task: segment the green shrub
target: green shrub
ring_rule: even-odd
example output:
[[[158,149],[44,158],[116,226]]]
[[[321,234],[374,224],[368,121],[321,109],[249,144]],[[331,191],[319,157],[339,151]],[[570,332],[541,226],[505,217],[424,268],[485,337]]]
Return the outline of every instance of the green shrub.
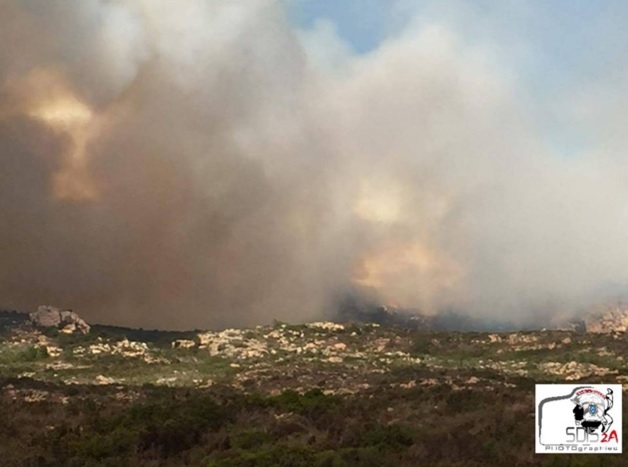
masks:
[[[407,427],[395,424],[391,425],[379,425],[379,424],[369,428],[362,433],[359,438],[359,446],[366,447],[378,447],[378,449],[396,451],[405,448],[413,444],[413,438],[411,430]]]
[[[17,363],[34,362],[48,358],[48,353],[45,347],[35,346],[29,346],[16,349],[7,349],[0,353],[0,364],[8,364]]]
[[[314,465],[320,465],[315,463],[317,455],[314,449],[308,447],[298,446],[275,445],[259,450],[251,452],[238,451],[233,453],[229,458],[223,458],[211,460],[208,465],[211,467],[238,467],[242,466],[259,467],[310,467]]]
[[[286,411],[300,414],[306,416],[319,416],[328,413],[338,407],[341,401],[337,396],[325,395],[319,388],[315,388],[301,395],[297,392],[292,390],[287,390],[278,396],[270,399],[271,405]]]

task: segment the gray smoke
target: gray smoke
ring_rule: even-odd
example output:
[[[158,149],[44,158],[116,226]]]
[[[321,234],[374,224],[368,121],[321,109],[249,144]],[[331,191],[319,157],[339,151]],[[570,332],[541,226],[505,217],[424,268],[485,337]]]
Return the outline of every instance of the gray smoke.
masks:
[[[622,242],[627,213],[623,202],[628,188],[607,158],[560,159],[543,142],[530,111],[517,98],[516,88],[491,55],[479,46],[466,45],[447,28],[411,25],[370,54],[356,58],[324,22],[304,34],[295,31],[286,18],[283,3],[272,1],[188,1],[184,5],[166,0],[89,0],[66,2],[0,1],[0,304],[27,311],[45,302],[75,309],[89,321],[152,327],[184,328],[258,324],[275,319],[298,321],[319,318],[331,308],[337,289],[354,284],[375,290],[381,300],[433,312],[448,308],[468,310],[476,316],[527,320],[553,313],[570,312],[598,298],[602,286],[627,283]]]

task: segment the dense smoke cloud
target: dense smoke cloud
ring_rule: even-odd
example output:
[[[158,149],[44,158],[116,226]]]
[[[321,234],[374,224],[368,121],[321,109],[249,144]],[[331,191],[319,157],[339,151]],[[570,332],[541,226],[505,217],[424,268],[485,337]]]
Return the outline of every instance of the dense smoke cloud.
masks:
[[[301,34],[289,24],[281,3],[270,1],[188,1],[185,6],[165,0],[53,2],[35,0],[0,2],[0,252],[0,304],[28,310],[44,302],[74,308],[90,321],[176,328],[258,324],[275,319],[298,321],[322,317],[330,308],[338,290],[353,283],[376,291],[381,300],[433,312],[450,308],[468,310],[479,316],[524,320],[577,309],[595,298],[603,286],[627,280],[622,266],[622,230],[626,224],[625,185],[604,159],[565,160],[551,153],[539,136],[529,110],[519,102],[512,82],[487,49],[468,46],[445,27],[413,25],[368,55],[356,57],[324,22]]]

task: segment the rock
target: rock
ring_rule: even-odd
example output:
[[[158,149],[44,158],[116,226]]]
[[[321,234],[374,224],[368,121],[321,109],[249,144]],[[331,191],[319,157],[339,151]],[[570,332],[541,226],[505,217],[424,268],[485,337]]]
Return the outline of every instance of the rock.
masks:
[[[174,349],[179,348],[186,349],[190,349],[196,347],[196,343],[192,340],[183,339],[180,339],[176,340],[171,343],[171,347]]]
[[[177,381],[177,377],[162,377],[158,379],[157,378],[156,384],[161,385],[170,385],[176,382]]]
[[[67,334],[72,334],[76,332],[78,328],[77,327],[74,323],[72,323],[67,325],[60,330],[60,332]]]
[[[120,341],[115,343],[112,347],[111,352],[113,354],[118,354],[128,358],[138,357],[142,357],[148,352],[148,347],[146,343],[142,342],[129,341],[129,340],[125,338]]]
[[[46,346],[45,348],[48,356],[54,358],[58,357],[63,353],[62,349],[56,346]]]
[[[199,348],[205,348],[211,343],[212,339],[212,335],[211,331],[206,333],[201,333],[197,335],[197,336],[199,340]]]
[[[330,322],[313,322],[306,325],[310,328],[311,328],[334,331],[341,331],[345,330],[344,325],[336,323]]]
[[[102,344],[103,343],[100,343],[96,344],[90,345],[88,349],[90,353],[95,355],[105,353],[111,353],[111,348],[108,343]]]
[[[37,311],[28,315],[32,324],[37,327],[49,328],[53,327],[59,329],[65,333],[69,333],[80,332],[86,335],[90,330],[90,326],[76,313],[70,310],[65,310],[61,311],[57,308],[52,306],[43,305],[38,307]]]
[[[337,343],[333,346],[334,350],[339,351],[345,351],[347,347],[345,343],[339,342],[341,343]]]
[[[69,326],[73,331],[77,330],[84,334],[88,334],[90,330],[90,326],[76,313],[70,310],[60,311],[61,321],[67,328]]]
[[[220,332],[208,332],[197,334],[200,343],[199,349],[207,349],[210,355],[241,359],[259,358],[269,353],[269,349],[265,343],[255,338],[245,338],[240,330],[228,329]],[[277,339],[282,347],[290,345],[280,331],[274,331],[265,336],[268,339]],[[296,352],[296,348],[289,350]]]
[[[59,327],[61,320],[61,315],[59,309],[55,308],[56,307],[42,305],[38,307],[37,311],[28,315],[32,324],[39,327]]]
[[[106,377],[102,375],[98,375],[95,379],[95,383],[99,385],[105,385],[114,384],[114,379],[107,377]]]

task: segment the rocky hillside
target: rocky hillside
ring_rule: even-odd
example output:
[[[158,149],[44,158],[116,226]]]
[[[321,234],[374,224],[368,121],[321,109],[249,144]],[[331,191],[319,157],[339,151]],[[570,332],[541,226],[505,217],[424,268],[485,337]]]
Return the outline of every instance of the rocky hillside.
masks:
[[[47,320],[47,313],[57,313],[49,308],[36,315],[0,313],[0,412],[7,416],[0,418],[0,457],[9,465],[490,465],[542,463],[549,459],[533,456],[534,384],[575,381],[628,384],[628,343],[625,332],[617,328],[604,333],[561,330],[514,332],[447,332],[377,324],[323,322],[293,325],[283,323],[246,329],[182,333],[138,330],[92,325],[86,333],[62,319]],[[601,323],[607,323],[615,313],[601,316]],[[609,326],[589,327],[590,331],[607,330]]]
[[[584,327],[588,332],[601,333],[624,332],[628,331],[628,308],[621,306],[617,306],[613,307],[609,307],[598,310],[587,316],[584,321]]]
[[[558,377],[569,381],[589,377],[624,378],[624,337],[623,315],[617,310],[586,323],[590,333],[562,331],[491,333],[472,333],[431,331],[385,326],[375,323],[342,323],[323,322],[295,325],[281,324],[245,329],[228,329],[221,331],[170,333],[94,326],[93,330],[75,313],[62,319],[63,313],[51,307],[40,307],[39,311],[20,323],[15,317],[12,325],[5,327],[3,340],[0,344],[1,374],[8,377],[25,377],[66,384],[114,384],[139,385],[147,383],[174,386],[206,386],[218,381],[240,388],[251,387],[271,393],[290,387],[300,391],[316,385],[328,393],[352,393],[371,386],[378,376],[404,367],[438,370],[446,368],[481,372],[489,369],[505,377]],[[598,348],[590,347],[593,342],[605,344]],[[411,385],[426,382],[406,381]],[[451,381],[457,386],[465,381]],[[595,336],[603,332],[609,336]]]

